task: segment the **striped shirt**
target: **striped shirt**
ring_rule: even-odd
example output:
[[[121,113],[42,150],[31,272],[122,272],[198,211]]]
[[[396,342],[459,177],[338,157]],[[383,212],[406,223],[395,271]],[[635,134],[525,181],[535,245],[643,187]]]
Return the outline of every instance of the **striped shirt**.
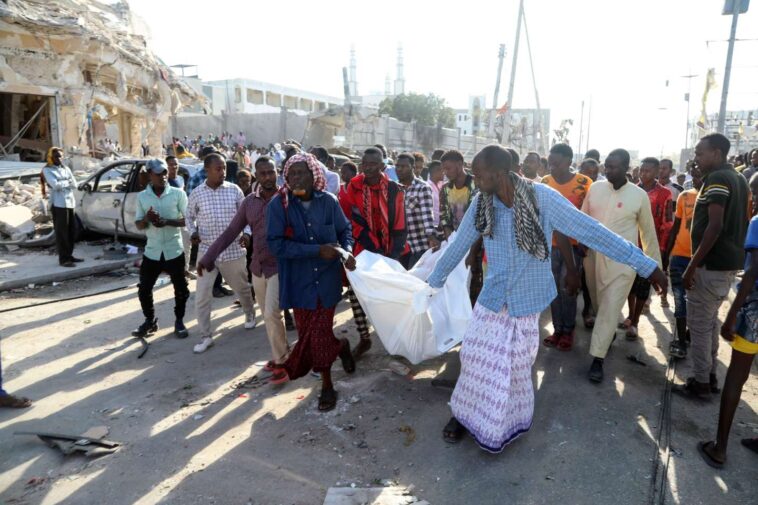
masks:
[[[189,197],[186,219],[186,225],[191,236],[196,232],[201,240],[198,251],[198,258],[202,258],[216,239],[224,232],[236,214],[244,198],[242,191],[237,185],[224,181],[221,186],[214,189],[208,186],[206,182],[196,188]],[[246,255],[246,250],[235,240],[222,252],[218,255],[217,260],[222,262],[235,260]],[[249,226],[244,233],[250,234]]]
[[[550,260],[542,261],[519,249],[516,243],[514,215],[513,209],[505,206],[498,198],[494,198],[494,212],[493,235],[483,240],[488,262],[483,288],[477,302],[493,312],[500,312],[506,305],[511,316],[518,317],[538,313],[545,309],[557,295],[555,281],[552,273]],[[547,238],[556,230],[584,244],[618,262],[627,264],[643,277],[649,277],[657,266],[656,261],[644,255],[637,246],[609,230],[594,219],[583,213],[559,193],[546,185],[534,184],[540,223]],[[480,235],[475,228],[476,201],[478,194],[469,207],[458,229],[454,240],[443,254],[427,282],[437,289],[443,285],[448,275],[463,258]]]

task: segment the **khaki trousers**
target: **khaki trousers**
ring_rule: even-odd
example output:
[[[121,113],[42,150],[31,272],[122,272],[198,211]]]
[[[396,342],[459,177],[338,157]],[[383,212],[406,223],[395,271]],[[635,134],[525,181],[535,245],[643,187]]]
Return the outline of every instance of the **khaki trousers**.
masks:
[[[252,282],[255,293],[255,297],[261,310],[272,353],[272,360],[277,364],[283,364],[289,353],[289,348],[287,340],[284,321],[282,312],[280,308],[279,295],[279,280],[278,275],[274,275],[268,278],[264,276],[258,277],[252,274]]]
[[[223,262],[218,260],[216,266],[223,277],[233,290],[239,299],[242,308],[245,314],[254,318],[255,312],[250,286],[247,280],[246,258],[242,256],[237,259]],[[201,338],[212,336],[211,321],[211,314],[213,295],[213,287],[217,272],[205,272],[203,276],[198,276],[196,284],[196,315]]]
[[[710,374],[715,374],[718,362],[717,358],[719,342],[720,324],[718,317],[719,308],[728,295],[735,277],[736,271],[713,271],[700,267],[695,270],[693,289],[687,291],[687,326],[690,331],[691,342],[690,355],[692,359],[694,377],[697,382],[709,384]]]

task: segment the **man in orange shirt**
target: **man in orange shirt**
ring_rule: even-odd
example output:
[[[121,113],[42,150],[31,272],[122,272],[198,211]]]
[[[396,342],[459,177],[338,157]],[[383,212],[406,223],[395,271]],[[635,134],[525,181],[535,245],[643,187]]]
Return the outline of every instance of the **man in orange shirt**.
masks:
[[[558,232],[554,232],[551,256],[551,264],[558,294],[551,304],[551,310],[554,332],[542,341],[547,347],[556,347],[564,352],[570,350],[573,344],[577,305],[577,291],[581,284],[580,275],[581,259],[584,255],[575,240],[571,239],[569,247],[559,247],[560,241],[565,240]],[[556,144],[551,148],[548,160],[550,174],[544,177],[542,182],[560,193],[576,207],[580,209],[592,182],[590,178],[572,171],[573,149],[566,144]]]
[[[693,188],[683,191],[677,199],[673,226],[662,258],[664,269],[668,266],[672,291],[674,296],[675,306],[674,314],[676,322],[676,339],[670,344],[670,354],[677,359],[686,357],[689,340],[689,331],[687,330],[686,293],[683,283],[682,276],[690,261],[692,252],[690,232],[697,194],[702,185],[702,176],[699,169],[695,165],[691,170]]]

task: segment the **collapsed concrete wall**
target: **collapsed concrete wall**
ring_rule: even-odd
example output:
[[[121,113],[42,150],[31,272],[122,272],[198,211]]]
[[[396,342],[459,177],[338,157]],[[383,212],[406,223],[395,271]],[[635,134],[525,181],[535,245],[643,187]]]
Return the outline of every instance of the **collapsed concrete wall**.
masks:
[[[67,0],[3,0],[0,4],[0,92],[54,97],[53,126],[56,131],[55,140],[72,152],[92,154],[104,136],[113,135],[128,154],[139,155],[141,144],[146,141],[152,152],[161,152],[161,144],[171,116],[186,104],[207,103],[205,98],[173,75],[163,63],[148,49],[145,35],[137,32],[127,1]]]

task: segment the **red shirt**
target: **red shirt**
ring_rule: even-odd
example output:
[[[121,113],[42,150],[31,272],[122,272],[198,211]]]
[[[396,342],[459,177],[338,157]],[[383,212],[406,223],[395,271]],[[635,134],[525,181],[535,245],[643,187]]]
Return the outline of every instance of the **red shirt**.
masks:
[[[672,194],[670,190],[656,182],[654,187],[650,190],[646,190],[650,201],[653,218],[660,250],[665,250],[670,231],[673,225],[673,205]],[[640,183],[640,187],[644,188]]]

